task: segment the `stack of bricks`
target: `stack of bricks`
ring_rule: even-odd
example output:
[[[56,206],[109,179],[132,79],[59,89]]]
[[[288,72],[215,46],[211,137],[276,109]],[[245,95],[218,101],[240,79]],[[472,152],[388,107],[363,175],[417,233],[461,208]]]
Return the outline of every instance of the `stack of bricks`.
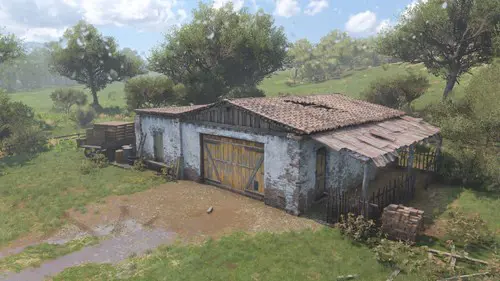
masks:
[[[391,204],[384,209],[382,216],[382,224],[381,231],[387,235],[389,239],[406,241],[409,242],[415,242],[417,237],[424,229],[423,217],[424,211],[413,208],[400,205]]]

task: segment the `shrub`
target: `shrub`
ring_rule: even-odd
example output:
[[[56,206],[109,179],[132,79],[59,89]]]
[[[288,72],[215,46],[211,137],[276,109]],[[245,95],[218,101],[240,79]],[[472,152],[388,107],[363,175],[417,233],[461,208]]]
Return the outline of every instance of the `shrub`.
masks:
[[[172,182],[177,181],[177,175],[175,167],[175,165],[172,165],[168,167],[163,167],[160,172],[162,176],[163,177],[165,178],[167,182]]]
[[[146,168],[146,164],[144,159],[142,158],[140,158],[134,161],[133,169],[137,171],[144,171]]]
[[[471,246],[491,246],[494,242],[494,235],[488,228],[486,223],[478,214],[472,215],[468,215],[458,209],[450,211],[446,226],[447,236],[456,243],[467,248]]]
[[[350,212],[347,217],[341,216],[341,221],[336,225],[340,230],[341,234],[357,242],[370,242],[371,239],[377,237],[379,233],[378,229],[375,224],[372,220],[367,220],[362,216],[356,216]]]
[[[55,108],[69,114],[71,107],[75,105],[82,106],[87,103],[87,95],[83,91],[75,89],[69,88],[63,89],[58,89],[53,92],[50,96],[54,104],[54,108]]]
[[[441,128],[441,133],[444,139],[444,158],[441,167],[442,178],[470,185],[486,187],[487,189],[500,190],[500,148],[498,144],[500,140],[500,78],[500,63],[496,63],[489,66],[481,68],[478,74],[474,76],[465,90],[465,97],[460,101],[437,103],[426,108],[425,113],[428,120]]]
[[[236,87],[232,88],[224,98],[235,98],[254,97],[264,97],[265,93],[261,90],[255,87],[247,87],[241,86],[243,87]]]
[[[376,259],[381,263],[392,268],[397,268],[406,273],[418,273],[422,276],[422,280],[435,280],[449,274],[450,270],[442,262],[438,263],[429,258],[426,247],[413,247],[409,244],[399,241],[398,242],[382,239],[379,244],[374,249]]]
[[[76,124],[77,126],[81,128],[85,128],[89,126],[96,117],[97,116],[96,112],[93,108],[89,107],[85,108],[78,108],[75,112],[71,118]]]
[[[96,154],[92,157],[83,161],[80,167],[80,172],[83,174],[89,174],[97,170],[98,169],[107,167],[109,164],[108,160],[104,154],[100,153]]]
[[[131,110],[139,108],[152,107],[158,107],[176,104],[180,102],[185,94],[185,88],[181,85],[175,85],[175,83],[167,77],[163,75],[158,75],[156,76],[140,76],[129,79],[125,84],[125,89],[124,87],[126,101],[128,109]]]
[[[373,82],[363,94],[366,100],[370,102],[402,110],[410,111],[412,102],[421,96],[426,92],[430,85],[427,77],[410,72],[408,74]]]

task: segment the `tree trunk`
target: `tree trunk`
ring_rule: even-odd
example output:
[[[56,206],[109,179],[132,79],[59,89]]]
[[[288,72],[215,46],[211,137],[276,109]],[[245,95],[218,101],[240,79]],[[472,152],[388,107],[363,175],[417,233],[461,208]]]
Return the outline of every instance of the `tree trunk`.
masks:
[[[448,75],[446,84],[443,95],[443,101],[447,100],[449,95],[453,89],[456,83],[458,74],[457,73],[455,70]]]
[[[92,88],[91,89],[91,90],[93,101],[91,105],[96,111],[101,111],[102,109],[102,108],[99,103],[98,99],[97,90]]]

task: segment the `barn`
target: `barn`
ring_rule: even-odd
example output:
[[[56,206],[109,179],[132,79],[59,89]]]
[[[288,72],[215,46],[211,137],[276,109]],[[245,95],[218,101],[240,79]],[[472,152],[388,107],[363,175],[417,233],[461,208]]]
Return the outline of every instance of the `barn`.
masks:
[[[376,177],[383,167],[391,164],[398,156],[398,149],[412,147],[416,143],[432,139],[439,135],[439,129],[397,110],[347,97],[341,94],[319,94],[306,96],[285,96],[266,98],[246,98],[227,100],[205,105],[141,109],[136,109],[135,129],[138,153],[141,157],[169,165],[179,164],[182,178],[211,184],[261,200],[268,204],[298,215],[304,212],[316,201],[321,199],[332,189],[348,189],[362,186],[365,191],[368,182]]]

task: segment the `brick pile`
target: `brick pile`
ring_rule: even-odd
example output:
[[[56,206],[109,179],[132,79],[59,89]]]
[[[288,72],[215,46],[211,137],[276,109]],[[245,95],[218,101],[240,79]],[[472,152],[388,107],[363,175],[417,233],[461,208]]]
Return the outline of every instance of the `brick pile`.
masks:
[[[415,242],[418,235],[422,232],[424,227],[423,218],[424,211],[413,208],[400,205],[391,204],[384,209],[382,216],[382,225],[381,229],[383,233],[387,234],[389,239],[406,241],[411,242]]]

